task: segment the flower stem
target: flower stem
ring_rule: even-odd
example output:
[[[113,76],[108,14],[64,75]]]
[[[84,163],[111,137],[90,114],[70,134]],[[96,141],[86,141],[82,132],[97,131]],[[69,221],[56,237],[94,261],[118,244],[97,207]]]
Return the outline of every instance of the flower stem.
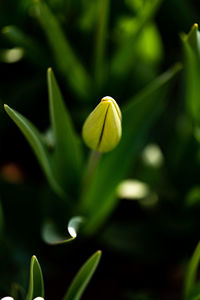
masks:
[[[81,202],[80,204],[81,210],[85,210],[86,202],[85,204],[84,198],[86,197],[84,197],[91,183],[91,181],[96,170],[101,156],[101,153],[95,150],[92,150],[89,157],[88,162],[86,166],[85,171],[83,176],[82,185],[81,198]]]

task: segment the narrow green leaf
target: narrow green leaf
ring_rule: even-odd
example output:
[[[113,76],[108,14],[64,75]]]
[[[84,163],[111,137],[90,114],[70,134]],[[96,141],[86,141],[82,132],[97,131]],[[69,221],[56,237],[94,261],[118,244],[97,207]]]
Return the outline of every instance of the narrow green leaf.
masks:
[[[36,256],[32,256],[30,268],[30,276],[28,294],[27,292],[26,300],[32,300],[37,297],[44,297],[44,288],[43,277],[42,273],[41,268],[37,259]]]
[[[190,294],[192,290],[195,285],[196,280],[197,276],[197,272],[200,261],[200,242],[199,242],[195,249],[194,253],[193,254],[189,263],[187,272],[185,280],[185,287],[184,294],[186,298],[189,294]]]
[[[98,251],[90,257],[81,268],[72,282],[68,291],[63,300],[79,300],[81,297],[91,278],[96,269],[100,259],[101,255],[101,251]]]
[[[34,4],[36,15],[45,33],[55,58],[58,67],[60,71],[64,76],[75,93],[83,97],[87,96],[90,90],[90,79],[88,74],[83,66],[74,52],[63,31],[62,30],[58,21],[44,2],[40,0],[35,0]]]
[[[26,138],[34,152],[45,174],[50,185],[54,190],[57,194],[63,197],[64,193],[63,191],[55,179],[54,176],[50,162],[50,155],[47,150],[44,140],[42,136],[35,126],[28,120],[19,113],[12,109],[7,105],[3,105],[6,111],[10,117],[15,123],[19,128]]]
[[[194,51],[197,55],[200,55],[200,33],[198,29],[198,24],[195,23],[192,27],[189,33],[188,34],[184,34],[182,35],[182,39],[184,43],[190,45],[190,46]]]
[[[95,50],[95,77],[97,86],[101,86],[102,82],[105,77],[106,71],[105,53],[106,49],[107,30],[108,22],[108,18],[109,10],[110,0],[98,0],[97,3],[97,28]]]
[[[131,68],[134,55],[134,51],[138,49],[135,46],[138,38],[143,29],[145,30],[145,26],[152,20],[155,14],[160,6],[162,0],[156,0],[152,1],[146,2],[146,5],[142,11],[141,9],[141,15],[138,16],[137,25],[137,29],[133,32],[132,36],[129,37],[126,42],[122,43],[116,51],[111,62],[111,70],[112,74],[121,76],[127,73],[130,69]]]
[[[163,110],[164,104],[164,98],[167,90],[168,84],[179,70],[182,67],[178,64],[173,68],[163,74],[150,84],[136,96],[131,99],[122,111],[122,137],[121,141],[115,150],[103,156],[100,161],[97,170],[93,177],[90,185],[87,191],[82,198],[82,214],[87,215],[87,222],[85,228],[85,233],[93,233],[101,224],[114,208],[117,203],[116,188],[119,183],[124,177],[132,164],[136,155],[141,149],[145,141],[147,135],[153,123]],[[123,159],[123,163],[118,163],[122,161]]]
[[[84,222],[84,218],[80,216],[76,216],[71,219],[70,220],[68,224],[68,232],[70,236],[68,237],[65,236],[60,234],[56,229],[56,226],[51,222],[49,222],[49,221],[44,224],[42,230],[42,235],[43,239],[47,244],[54,245],[62,244],[67,243],[75,239],[77,236],[81,227]]]
[[[48,79],[49,102],[50,110],[50,115],[53,134],[55,141],[55,154],[54,152],[55,160],[55,167],[57,170],[59,178],[59,182],[63,183],[63,186],[69,186],[74,180],[78,178],[81,170],[81,160],[82,158],[80,146],[82,145],[78,142],[78,138],[73,127],[72,121],[64,103],[59,87],[57,83],[54,75],[52,69],[49,68],[47,73]]]
[[[198,25],[194,24],[191,30],[188,35],[182,36],[185,58],[185,64],[186,66],[185,71],[186,101],[186,107],[192,119],[196,122],[199,127],[200,123],[200,104],[199,100],[200,94],[200,84],[199,86],[200,78],[200,33],[198,30]]]
[[[200,300],[200,285],[197,281],[192,288],[192,289],[187,296],[184,297],[184,300]]]

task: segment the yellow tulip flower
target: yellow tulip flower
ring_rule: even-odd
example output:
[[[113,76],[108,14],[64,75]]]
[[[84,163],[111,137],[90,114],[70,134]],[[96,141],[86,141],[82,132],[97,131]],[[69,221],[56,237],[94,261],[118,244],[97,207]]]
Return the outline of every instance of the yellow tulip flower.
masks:
[[[121,126],[121,112],[117,103],[112,97],[107,96],[102,98],[100,103],[97,106],[90,114],[84,123],[82,133],[83,139],[87,146],[99,152],[106,152],[110,151],[116,147],[120,140],[122,131]]]

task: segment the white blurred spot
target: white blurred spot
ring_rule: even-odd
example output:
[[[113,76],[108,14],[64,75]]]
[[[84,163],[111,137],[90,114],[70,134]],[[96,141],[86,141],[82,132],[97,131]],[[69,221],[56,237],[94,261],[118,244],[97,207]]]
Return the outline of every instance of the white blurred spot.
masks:
[[[150,166],[155,167],[159,167],[163,164],[164,160],[163,154],[162,153],[158,145],[154,144],[148,144],[143,151],[142,156],[144,163]]]
[[[84,218],[80,216],[75,216],[77,217],[74,217],[69,221],[68,226],[68,231],[72,238],[76,238],[77,236],[77,232],[78,232],[80,227],[83,223],[84,222]]]
[[[101,101],[105,101],[112,100],[110,101],[115,100],[113,98],[109,96],[106,96],[102,98]]]
[[[24,50],[22,48],[16,47],[17,48],[8,49],[3,51],[2,54],[2,60],[7,63],[14,63],[18,61],[22,58],[24,54]]]
[[[69,226],[68,229],[68,231],[71,236],[71,237],[76,238],[77,236],[77,234],[74,227]]]
[[[34,298],[33,300],[44,300],[44,298],[40,297],[36,297],[38,298]]]
[[[150,192],[149,188],[147,184],[137,180],[123,180],[119,185],[117,191],[118,196],[121,198],[129,199],[133,199],[138,200],[144,198],[148,196]]]
[[[1,300],[14,300],[14,298],[7,296],[8,297],[1,298]]]

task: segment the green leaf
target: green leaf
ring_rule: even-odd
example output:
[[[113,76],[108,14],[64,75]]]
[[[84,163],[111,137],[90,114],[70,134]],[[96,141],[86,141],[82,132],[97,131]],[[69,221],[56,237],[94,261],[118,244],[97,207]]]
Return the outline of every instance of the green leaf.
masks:
[[[42,273],[41,268],[37,259],[36,256],[32,256],[30,268],[30,276],[28,294],[27,292],[26,300],[32,300],[37,297],[44,297],[44,286]]]
[[[55,58],[55,60],[60,71],[64,76],[68,82],[74,92],[78,95],[84,97],[89,94],[91,82],[88,74],[76,55],[73,50],[64,33],[61,28],[59,23],[55,16],[52,13],[48,7],[43,1],[37,0],[34,4],[36,15],[45,33]]]
[[[183,298],[186,300],[199,300],[200,298],[200,284],[198,283],[196,283],[192,288],[192,289],[186,297]]]
[[[34,125],[28,120],[19,113],[12,109],[7,105],[3,105],[6,111],[10,117],[15,123],[19,128],[26,138],[34,152],[43,170],[50,185],[57,194],[63,197],[64,196],[64,192],[63,191],[55,179],[54,176],[51,165],[50,160],[51,160],[50,155],[47,150],[43,137]]]
[[[106,68],[105,56],[106,46],[107,33],[108,19],[110,0],[98,0],[97,3],[97,27],[96,38],[95,43],[96,41],[95,48],[95,77],[97,86],[101,86],[103,80],[105,80]]]
[[[96,269],[100,259],[101,255],[101,251],[98,251],[90,257],[81,268],[74,279],[67,293],[63,299],[64,300],[79,300],[81,297],[91,278]]]
[[[196,280],[197,276],[197,273],[200,261],[200,242],[199,242],[196,247],[194,252],[191,258],[189,263],[187,272],[185,280],[184,290],[184,294],[186,298],[190,293],[191,293],[193,288],[195,285]]]
[[[138,38],[139,38],[142,31],[143,30],[145,30],[145,26],[152,20],[155,14],[160,6],[162,0],[155,0],[153,1],[147,1],[145,5],[143,10],[141,10],[141,14],[137,16],[137,25],[136,29],[133,33],[127,40],[126,42],[122,43],[116,51],[111,62],[111,70],[114,75],[118,75],[122,76],[124,75],[131,69],[134,55],[135,51],[137,50],[135,46]]]
[[[92,233],[97,229],[117,204],[116,188],[119,183],[125,176],[130,166],[132,165],[137,153],[141,150],[151,126],[163,109],[165,103],[164,98],[167,90],[168,84],[179,70],[181,68],[180,63],[173,68],[163,74],[150,84],[136,96],[131,99],[122,111],[122,137],[121,141],[115,150],[103,156],[100,161],[87,192],[82,195],[81,203],[82,214],[87,216],[87,222],[85,227],[85,231],[87,234]]]
[[[68,232],[70,236],[71,237],[66,238],[66,236],[62,235],[56,230],[56,226],[51,222],[47,221],[43,226],[42,231],[42,235],[43,239],[47,244],[54,245],[62,244],[67,243],[75,239],[77,236],[80,229],[80,228],[84,222],[84,218],[80,216],[76,216],[71,219],[70,220],[68,223]]]
[[[190,45],[190,46],[197,55],[200,55],[200,33],[198,29],[198,24],[195,23],[192,27],[189,33],[187,34],[182,34],[182,39],[184,43]]]
[[[52,69],[49,68],[47,73],[48,79],[49,102],[50,110],[50,116],[54,139],[55,139],[55,150],[54,154],[55,162],[54,167],[55,167],[59,177],[59,181],[65,186],[63,187],[68,186],[78,178],[80,174],[81,168],[81,164],[82,154],[80,149],[81,145],[78,141],[78,138],[73,127],[72,121],[64,103],[59,87],[57,83],[54,75]]]
[[[189,114],[194,121],[200,126],[200,104],[199,100],[200,96],[200,84],[199,86],[200,78],[200,34],[198,30],[198,25],[194,24],[191,30],[188,35],[182,36],[183,44],[184,45],[185,61],[186,68],[185,69],[185,75],[186,97],[186,107]]]

